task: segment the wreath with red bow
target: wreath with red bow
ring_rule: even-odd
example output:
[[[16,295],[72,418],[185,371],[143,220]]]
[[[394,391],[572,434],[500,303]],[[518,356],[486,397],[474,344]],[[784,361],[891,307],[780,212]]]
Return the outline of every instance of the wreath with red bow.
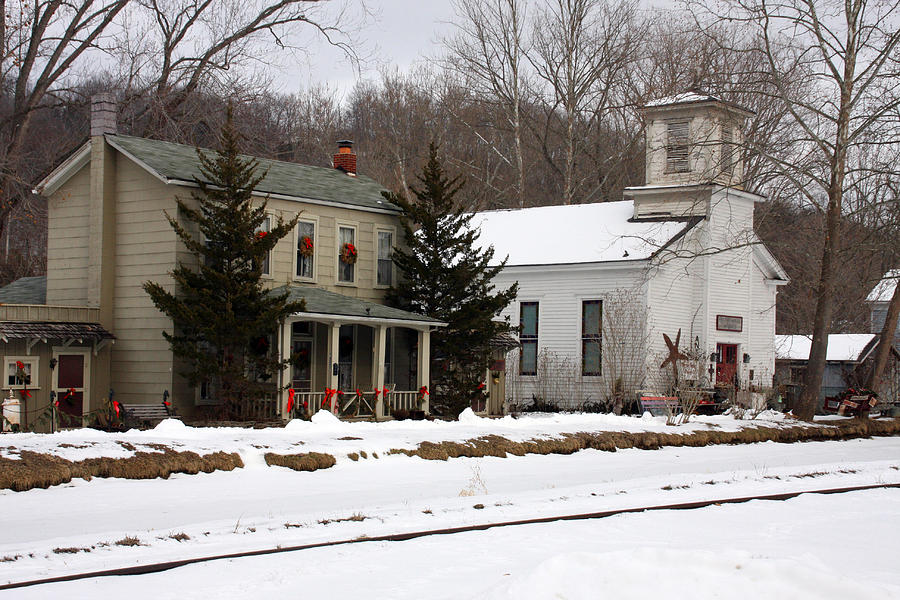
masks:
[[[340,253],[340,260],[344,263],[350,265],[354,264],[357,260],[358,252],[354,244],[350,243],[346,243],[342,245]]]
[[[300,241],[299,246],[299,251],[300,255],[306,257],[310,257],[314,255],[314,243],[312,239],[308,236],[304,236]]]

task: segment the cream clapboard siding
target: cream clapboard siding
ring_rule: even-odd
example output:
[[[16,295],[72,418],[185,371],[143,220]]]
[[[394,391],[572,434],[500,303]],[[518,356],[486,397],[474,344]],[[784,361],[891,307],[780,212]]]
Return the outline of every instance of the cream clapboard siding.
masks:
[[[86,166],[81,169],[48,199],[47,303],[51,305],[62,305],[85,306],[88,302],[88,231],[90,184],[90,169]]]
[[[624,290],[634,291],[636,297],[642,305],[645,301],[645,292],[642,287],[645,262],[619,265],[559,265],[535,267],[507,267],[492,280],[498,290],[506,289],[515,282],[519,283],[518,297],[501,314],[502,319],[508,317],[513,326],[518,326],[520,318],[520,303],[525,302],[538,302],[538,356],[553,353],[555,363],[567,360],[579,377],[579,381],[566,383],[558,380],[569,379],[566,375],[557,378],[551,385],[570,385],[565,392],[572,395],[568,398],[546,398],[558,402],[561,407],[576,406],[583,402],[596,402],[604,399],[611,382],[605,377],[580,377],[581,353],[581,301],[598,299],[606,301]],[[530,402],[531,396],[541,396],[539,377],[519,376],[519,366],[516,352],[509,354],[507,397],[512,402]]]
[[[174,232],[165,217],[165,211],[175,215],[174,191],[131,161],[120,156],[117,162],[116,193],[116,224],[114,307],[114,333],[118,338],[112,353],[111,376],[117,399],[123,402],[160,402],[165,390],[173,391],[172,355],[161,331],[172,331],[171,320],[158,311],[142,287],[145,281],[159,282],[172,292],[175,287],[168,272],[175,266],[176,249]]]
[[[272,261],[272,273],[269,278],[270,284],[275,287],[287,284],[309,284],[348,296],[377,302],[383,300],[385,289],[376,287],[377,229],[391,230],[394,235],[394,246],[402,246],[401,231],[398,218],[393,215],[355,210],[280,199],[269,199],[267,205],[268,213],[288,220],[299,214],[301,219],[308,219],[317,223],[315,246],[315,280],[310,282],[296,278],[296,251],[298,240],[296,230],[278,242],[274,250]],[[353,284],[337,283],[338,253],[338,230],[339,226],[352,226],[356,228],[356,243],[358,258],[356,265],[356,280]]]

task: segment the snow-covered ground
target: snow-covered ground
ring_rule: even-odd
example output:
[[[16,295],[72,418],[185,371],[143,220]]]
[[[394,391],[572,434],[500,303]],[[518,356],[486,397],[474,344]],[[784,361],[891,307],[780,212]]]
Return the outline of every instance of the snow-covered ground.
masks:
[[[132,453],[120,444],[162,443],[177,449],[240,451],[247,467],[230,472],[173,476],[168,480],[97,479],[24,492],[0,491],[0,583],[200,556],[490,522],[682,502],[844,486],[900,482],[900,437],[846,441],[602,452],[587,450],[575,454],[433,461],[383,453],[390,447],[411,447],[423,440],[466,439],[493,432],[515,440],[584,430],[670,430],[658,419],[629,419],[596,415],[560,415],[544,418],[490,421],[472,419],[456,424],[410,423],[298,423],[282,430],[193,429],[167,423],[153,431],[110,435],[84,431],[42,436],[24,434],[0,436],[0,446],[13,459],[17,448],[58,452],[68,458]],[[805,496],[785,502],[757,502],[689,511],[668,511],[423,538],[403,543],[366,543],[191,566],[156,575],[99,579],[0,592],[0,598],[42,598],[59,594],[71,598],[267,598],[272,597],[467,598],[599,598],[608,594],[619,598],[688,597],[759,598],[900,597],[900,490],[878,490],[832,496]],[[312,474],[264,465],[263,452],[329,451],[339,457],[336,466]],[[743,423],[716,416],[691,427],[738,427]],[[366,449],[370,457],[353,462],[345,454]],[[115,544],[132,537],[141,545]]]

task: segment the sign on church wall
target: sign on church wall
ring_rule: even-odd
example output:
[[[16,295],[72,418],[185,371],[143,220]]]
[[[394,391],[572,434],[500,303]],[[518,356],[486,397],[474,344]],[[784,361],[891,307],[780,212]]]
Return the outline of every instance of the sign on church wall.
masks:
[[[737,316],[717,315],[716,329],[722,331],[742,332],[743,317]]]

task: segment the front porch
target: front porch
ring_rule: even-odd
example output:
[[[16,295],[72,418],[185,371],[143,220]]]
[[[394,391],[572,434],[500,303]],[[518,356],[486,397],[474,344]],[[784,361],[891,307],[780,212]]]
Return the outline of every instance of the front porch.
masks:
[[[324,407],[342,418],[386,419],[398,411],[429,411],[428,385],[430,374],[430,332],[444,323],[424,316],[313,287],[289,287],[292,300],[304,299],[307,310],[289,317],[280,327],[278,345],[280,356],[291,359],[280,375],[276,413],[284,419],[308,417]]]

